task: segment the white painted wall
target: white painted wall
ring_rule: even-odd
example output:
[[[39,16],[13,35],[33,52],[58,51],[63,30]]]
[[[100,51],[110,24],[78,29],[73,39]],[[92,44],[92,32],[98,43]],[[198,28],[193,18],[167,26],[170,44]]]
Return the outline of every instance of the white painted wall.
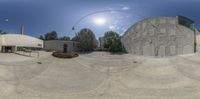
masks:
[[[43,48],[43,40],[41,40],[37,38],[25,35],[17,34],[3,34],[5,35],[1,35],[0,38],[0,46],[11,46],[26,47],[32,47]]]
[[[67,44],[68,48],[67,46],[67,49],[69,52],[78,51],[78,43],[76,42],[70,41],[56,40],[51,40],[47,41],[44,41],[44,49],[47,50],[62,51],[63,51],[63,48],[64,44]]]

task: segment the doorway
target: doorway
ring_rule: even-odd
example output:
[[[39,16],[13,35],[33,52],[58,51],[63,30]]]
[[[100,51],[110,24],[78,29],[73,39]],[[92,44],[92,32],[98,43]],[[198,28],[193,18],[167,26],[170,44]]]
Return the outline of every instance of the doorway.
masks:
[[[68,52],[68,46],[69,45],[65,44],[63,46],[63,51],[64,53]]]
[[[3,49],[2,52],[6,53],[10,53],[14,52],[15,48],[15,46],[3,46],[2,49]]]

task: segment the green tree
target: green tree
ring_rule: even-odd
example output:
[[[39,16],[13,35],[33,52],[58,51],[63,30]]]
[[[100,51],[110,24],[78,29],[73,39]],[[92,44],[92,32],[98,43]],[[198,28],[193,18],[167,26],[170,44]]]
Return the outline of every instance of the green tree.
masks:
[[[69,41],[70,39],[70,37],[64,36],[62,37],[60,37],[59,40],[64,40]]]
[[[7,34],[7,32],[0,30],[0,35]]]
[[[45,40],[57,40],[58,39],[57,32],[55,31],[51,31],[53,32],[46,33],[45,36]]]
[[[78,41],[78,37],[77,34],[79,33],[75,33],[76,35],[70,40],[73,41]]]
[[[110,52],[118,52],[122,51],[122,46],[121,39],[120,35],[113,31],[109,31],[105,33],[103,39],[104,37],[105,42],[104,40],[104,48],[108,49]]]
[[[44,35],[40,35],[39,39],[44,40],[45,40],[43,36]]]
[[[78,32],[74,38],[72,40],[80,42],[79,43],[79,48],[84,51],[93,51],[97,46],[97,41],[95,35],[90,29],[85,28],[83,29],[79,32]]]
[[[78,37],[76,36],[72,38],[71,41],[78,41]]]

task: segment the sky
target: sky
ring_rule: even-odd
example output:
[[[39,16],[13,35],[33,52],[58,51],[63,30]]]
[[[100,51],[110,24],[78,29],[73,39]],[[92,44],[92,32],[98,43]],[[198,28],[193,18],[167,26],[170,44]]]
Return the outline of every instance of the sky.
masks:
[[[0,0],[0,29],[9,33],[19,33],[19,28],[22,23],[25,28],[25,34],[37,37],[46,33],[54,30],[58,33],[59,37],[64,36],[68,36],[73,37],[75,33],[79,31],[83,28],[89,28],[95,33],[97,37],[103,36],[106,31],[112,30],[122,35],[127,29],[137,22],[146,18],[157,16],[175,16],[180,15],[185,16],[193,20],[196,24],[196,28],[200,29],[200,0]],[[74,28],[74,30],[71,29]]]

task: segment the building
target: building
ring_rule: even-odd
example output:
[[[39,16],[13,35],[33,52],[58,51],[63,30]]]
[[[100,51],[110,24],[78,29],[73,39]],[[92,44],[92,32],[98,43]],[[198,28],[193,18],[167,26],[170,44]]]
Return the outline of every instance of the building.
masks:
[[[196,29],[196,46],[197,52],[199,52],[200,54],[200,34],[199,30]]]
[[[104,44],[105,42],[104,37],[99,37],[99,48],[104,49]]]
[[[72,41],[58,40],[46,40],[48,41],[44,41],[44,49],[47,50],[55,51],[68,52],[74,52],[79,51],[78,46],[78,42]]]
[[[43,48],[43,40],[38,39],[34,37],[29,36],[20,34],[3,34],[5,35],[0,35],[0,52],[14,52],[20,49],[21,48],[34,48],[38,49]]]
[[[179,16],[175,17],[156,17],[145,19],[136,23],[136,24],[130,27],[125,33],[122,38],[122,43],[126,52],[131,53],[137,55],[152,56],[161,57],[179,55],[183,54],[194,53],[196,50],[196,32],[194,28],[194,21],[182,16]]]

